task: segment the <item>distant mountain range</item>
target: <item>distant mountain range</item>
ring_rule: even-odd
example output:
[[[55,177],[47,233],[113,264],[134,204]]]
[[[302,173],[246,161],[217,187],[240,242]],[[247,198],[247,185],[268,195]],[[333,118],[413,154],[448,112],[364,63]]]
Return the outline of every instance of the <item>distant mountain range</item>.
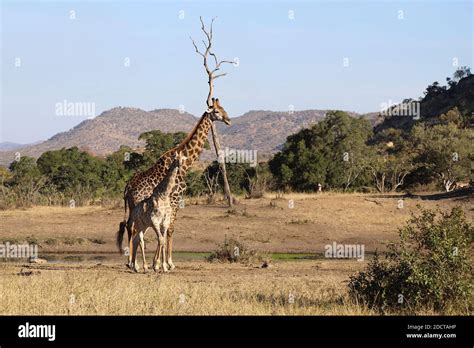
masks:
[[[45,141],[32,144],[0,143],[0,165],[7,165],[13,161],[17,152],[24,156],[38,157],[45,151],[76,146],[85,151],[98,156],[105,156],[119,149],[120,145],[127,145],[138,150],[144,146],[144,142],[138,140],[139,135],[144,132],[157,129],[166,132],[190,131],[198,121],[198,117],[172,109],[158,109],[149,111],[128,107],[117,107],[102,113],[96,118],[83,121],[69,131],[59,133]],[[285,141],[286,137],[323,119],[328,110],[307,110],[294,112],[253,110],[233,119],[230,127],[218,122],[218,128],[221,139],[222,146],[237,149],[257,150],[260,158],[277,152]],[[465,77],[449,88],[433,84],[430,88],[431,92],[419,99],[421,121],[432,124],[437,122],[440,115],[455,107],[467,115],[474,115],[474,74]],[[349,111],[350,116],[367,118],[372,124],[376,133],[388,128],[396,128],[409,131],[416,121],[413,117],[399,116],[382,116],[379,111],[362,115]],[[211,150],[205,150],[200,159],[207,160],[216,158]]]
[[[1,142],[0,145],[0,151],[3,151],[14,150],[22,147],[26,145],[10,142]]]
[[[5,144],[0,149],[0,165],[7,165],[15,159],[15,152],[20,152],[22,156],[28,156],[36,158],[46,151],[76,146],[85,151],[98,156],[105,156],[119,149],[122,144],[137,149],[144,146],[144,142],[137,139],[142,132],[158,129],[164,132],[176,132],[180,131],[189,132],[197,122],[198,118],[188,113],[182,113],[174,109],[161,109],[146,111],[137,108],[123,107],[117,107],[104,112],[93,119],[83,121],[69,131],[58,133],[46,141],[30,145]],[[241,116],[232,118],[232,126],[227,126],[219,122],[218,129],[221,139],[222,146],[237,149],[259,150],[259,155],[271,154],[277,152],[285,141],[287,136],[318,122],[325,117],[327,110],[311,110],[288,112],[281,112],[257,110],[248,112]],[[366,117],[374,124],[377,120],[377,113],[362,115],[352,112],[348,113],[355,117]],[[202,154],[202,159],[210,159],[216,156],[208,149]]]
[[[15,150],[28,146],[36,145],[42,142],[37,142],[29,144],[22,144],[10,142],[0,142],[0,151],[4,151]]]

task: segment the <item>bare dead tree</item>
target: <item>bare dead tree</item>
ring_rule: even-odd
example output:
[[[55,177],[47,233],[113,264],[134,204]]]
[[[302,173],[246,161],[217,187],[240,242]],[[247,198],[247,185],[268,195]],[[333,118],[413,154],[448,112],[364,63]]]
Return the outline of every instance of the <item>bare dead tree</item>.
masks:
[[[263,176],[263,177],[259,176],[258,170],[255,171],[255,175],[253,178],[246,172],[248,183],[249,183],[248,190],[247,198],[261,198],[267,190],[268,189],[268,185],[267,178]]]
[[[202,40],[204,47],[204,52],[200,51],[192,38],[191,39],[196,52],[198,54],[203,58],[203,64],[208,77],[209,93],[208,91],[207,104],[209,108],[212,104],[212,98],[214,90],[214,80],[218,78],[226,75],[226,73],[222,73],[216,74],[216,72],[220,70],[222,64],[229,63],[227,64],[232,64],[235,62],[224,60],[218,61],[216,54],[211,50],[212,46],[213,32],[213,23],[216,18],[212,18],[209,28],[207,31],[202,18],[200,16],[201,28],[206,37],[206,40]],[[222,174],[224,193],[228,201],[229,207],[233,207],[233,199],[231,195],[230,188],[227,177],[225,162],[223,161],[218,161],[220,170]],[[213,123],[211,128],[215,152],[218,158],[221,150],[220,142],[215,124]],[[210,55],[214,60],[215,65],[213,69],[209,67],[209,60]]]
[[[207,199],[207,203],[214,203],[215,201],[215,196],[217,192],[219,185],[218,180],[219,176],[219,172],[218,171],[217,175],[211,176],[209,172],[210,171],[205,171],[204,174],[205,181],[208,188],[208,190],[209,194]]]

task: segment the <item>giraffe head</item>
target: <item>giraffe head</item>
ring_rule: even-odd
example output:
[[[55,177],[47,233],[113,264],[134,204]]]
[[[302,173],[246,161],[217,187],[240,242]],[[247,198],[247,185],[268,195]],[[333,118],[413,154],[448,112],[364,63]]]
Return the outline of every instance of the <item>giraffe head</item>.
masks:
[[[181,168],[187,159],[184,155],[183,151],[179,151],[174,154],[173,158],[173,162],[172,162],[167,174],[160,184],[154,189],[160,191],[161,189],[160,185],[164,185],[165,189],[164,188],[163,194],[165,197],[170,195],[172,191],[174,191],[177,187],[176,182],[176,178]],[[155,199],[156,203],[158,198],[156,196]]]
[[[231,125],[231,121],[227,113],[224,109],[219,103],[219,99],[213,98],[212,99],[212,105],[208,108],[206,112],[211,115],[210,116],[212,121],[221,121],[227,124],[227,125]]]
[[[176,152],[176,153],[174,157],[174,161],[176,162],[176,166],[179,168],[186,162],[187,158],[184,154],[184,153],[185,152],[181,151]]]

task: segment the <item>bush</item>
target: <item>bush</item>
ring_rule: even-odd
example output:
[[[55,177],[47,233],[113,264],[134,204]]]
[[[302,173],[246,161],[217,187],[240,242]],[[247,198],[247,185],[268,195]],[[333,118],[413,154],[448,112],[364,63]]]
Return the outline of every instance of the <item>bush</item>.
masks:
[[[250,249],[243,243],[237,240],[233,239],[228,239],[226,238],[223,244],[218,245],[217,249],[208,256],[206,260],[210,262],[216,261],[221,262],[228,262],[232,263],[236,262],[243,263],[250,263],[254,261],[260,261],[261,258],[256,251]]]
[[[202,195],[206,192],[206,188],[205,181],[203,177],[203,173],[200,171],[191,169],[187,172],[186,177],[186,181],[187,189],[186,194],[191,197],[198,197]]]
[[[260,198],[264,197],[265,192],[274,187],[274,183],[273,178],[268,166],[268,164],[264,164],[260,163],[254,169],[253,167],[249,176],[248,174],[248,186],[247,191],[246,198]]]
[[[371,308],[384,312],[392,310],[412,313],[418,310],[433,310],[439,312],[466,310],[472,302],[472,260],[470,254],[474,232],[474,228],[467,220],[461,208],[457,207],[448,212],[443,212],[428,210],[422,210],[419,216],[413,215],[405,227],[399,230],[400,239],[398,243],[389,245],[389,252],[383,260],[376,255],[369,263],[367,270],[350,277],[349,292],[353,298]]]

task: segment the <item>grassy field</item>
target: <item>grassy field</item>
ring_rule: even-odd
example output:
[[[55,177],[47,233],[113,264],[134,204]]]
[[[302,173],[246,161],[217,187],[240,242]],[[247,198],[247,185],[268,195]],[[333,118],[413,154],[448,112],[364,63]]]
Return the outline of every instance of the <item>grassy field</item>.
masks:
[[[221,314],[247,315],[268,314],[370,314],[347,300],[345,288],[349,274],[362,266],[354,261],[335,261],[294,261],[276,262],[269,268],[261,268],[256,265],[206,263],[201,261],[181,262],[175,271],[166,275],[150,273],[133,274],[122,265],[105,264],[97,265],[50,264],[40,265],[0,264],[0,289],[2,304],[0,314],[29,314],[33,315],[48,314],[141,314],[145,315],[200,314],[204,315]]]
[[[398,227],[402,226],[418,204],[426,208],[440,207],[445,210],[460,204],[472,221],[474,213],[472,197],[441,200],[411,199],[405,198],[401,209],[398,195],[387,196],[362,194],[331,194],[313,195],[293,194],[278,200],[271,196],[253,200],[242,200],[232,211],[221,205],[187,205],[179,214],[174,244],[175,250],[191,252],[194,257],[176,259],[176,269],[168,274],[142,273],[134,274],[124,266],[126,256],[115,254],[115,259],[91,259],[84,262],[50,262],[43,264],[30,264],[26,262],[0,262],[0,314],[196,314],[242,314],[295,315],[299,314],[348,315],[377,314],[349,300],[346,286],[351,275],[364,267],[368,261],[321,259],[324,245],[332,243],[364,244],[366,253],[383,249],[386,241],[396,240]],[[122,209],[94,207],[63,208],[53,207],[36,207],[31,209],[0,212],[0,241],[40,243],[40,253],[89,254],[98,253],[109,254],[116,253],[115,240],[116,227],[123,215]],[[266,269],[259,263],[245,265],[204,262],[203,255],[192,252],[214,251],[216,245],[224,240],[225,236],[240,239],[252,248],[263,252],[302,253],[318,256],[313,260],[293,261],[291,255],[279,254]],[[149,232],[149,251],[154,250],[154,236]],[[294,207],[289,209],[288,200],[294,200]]]

